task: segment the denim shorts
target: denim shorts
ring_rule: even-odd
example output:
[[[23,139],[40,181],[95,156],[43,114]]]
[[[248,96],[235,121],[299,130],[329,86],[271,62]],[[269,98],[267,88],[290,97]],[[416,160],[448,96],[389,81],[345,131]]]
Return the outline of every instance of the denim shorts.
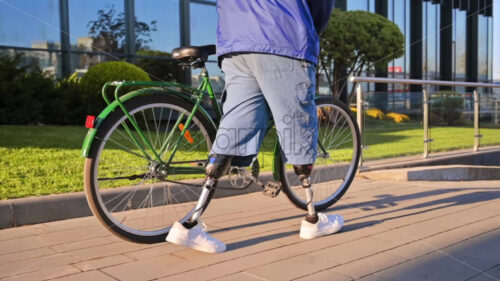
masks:
[[[260,149],[271,115],[274,120],[281,147],[282,156],[285,162],[297,165],[310,164],[315,162],[318,135],[317,122],[317,114],[315,106],[315,65],[309,62],[275,55],[255,53],[243,53],[226,56],[222,61],[222,69],[225,74],[225,89],[222,100],[223,115],[211,153],[241,156],[256,155]]]

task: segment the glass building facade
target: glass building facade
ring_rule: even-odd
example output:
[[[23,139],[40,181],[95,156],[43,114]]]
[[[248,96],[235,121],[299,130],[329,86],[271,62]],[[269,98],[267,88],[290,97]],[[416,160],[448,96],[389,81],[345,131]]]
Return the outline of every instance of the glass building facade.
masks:
[[[214,0],[101,0],[97,1],[75,0],[5,0],[0,3],[0,54],[12,55],[23,52],[23,63],[37,63],[42,70],[60,77],[66,77],[76,72],[83,73],[91,66],[103,61],[126,60],[132,61],[144,57],[162,60],[170,60],[167,56],[144,55],[144,51],[157,51],[170,53],[172,49],[184,45],[215,44],[217,18]],[[207,66],[213,78],[214,88],[219,91],[225,82],[213,56]],[[98,35],[101,30],[113,35],[113,39]],[[193,74],[192,81],[194,85],[197,81],[197,76]]]
[[[336,0],[336,6],[341,9],[350,11],[355,10],[362,10],[377,13],[389,19],[399,27],[405,38],[405,52],[403,56],[390,62],[386,73],[377,73],[377,76],[405,79],[444,80],[450,81],[493,82],[493,5],[497,5],[497,1],[485,0]],[[385,111],[396,110],[414,115],[421,110],[422,96],[421,98],[422,86],[389,85],[362,83],[364,91],[373,93],[373,105]],[[460,93],[470,93],[465,95],[467,99],[472,99],[471,90],[463,87],[428,87],[429,92],[433,93],[443,90],[453,90]],[[492,89],[478,89],[485,100],[495,98]],[[374,75],[369,72],[365,75]]]
[[[43,70],[61,77],[68,76],[75,72],[85,72],[90,66],[103,61],[141,58],[141,52],[145,50],[168,52],[178,46],[211,44],[215,42],[217,19],[215,5],[217,0],[104,0],[96,1],[74,0],[5,0],[0,3],[0,52],[12,55],[22,51],[26,62],[36,62]],[[405,55],[389,63],[387,73],[382,76],[402,78],[492,82],[493,76],[493,41],[492,0],[336,0],[336,7],[346,10],[365,10],[381,14],[397,24],[406,38]],[[224,86],[222,75],[212,56],[208,68],[218,89]],[[96,40],[97,34],[93,27],[115,31],[113,40]],[[389,91],[403,91],[402,86],[388,85]],[[100,15],[108,16],[107,21],[98,21]],[[168,57],[158,56],[157,60],[168,60]],[[368,90],[374,89],[374,85],[366,85]],[[197,79],[194,75],[191,82],[196,83]],[[144,24],[149,29],[144,33]]]
[[[359,0],[355,1],[341,0],[336,4],[339,8],[347,10],[364,10],[378,13],[386,17],[398,25],[406,39],[406,48],[404,56],[391,62],[388,67],[388,77],[446,80],[491,82],[493,78],[493,17],[493,1],[483,0],[383,0]],[[412,35],[412,31],[417,34]]]

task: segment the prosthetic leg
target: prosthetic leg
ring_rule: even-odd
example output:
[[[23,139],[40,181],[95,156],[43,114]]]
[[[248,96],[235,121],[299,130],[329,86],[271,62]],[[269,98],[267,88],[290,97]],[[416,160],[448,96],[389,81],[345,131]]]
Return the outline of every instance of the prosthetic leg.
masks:
[[[297,176],[298,176],[303,188],[305,189],[306,195],[308,214],[305,219],[309,222],[314,224],[318,222],[318,216],[315,209],[313,199],[313,192],[311,186],[311,178],[310,178],[312,171],[313,167],[312,163],[307,165],[293,165],[294,171]]]
[[[192,215],[192,217],[182,224],[187,228],[191,228],[197,224],[197,222],[201,215],[208,199],[210,193],[215,186],[218,179],[227,173],[232,161],[233,156],[227,155],[214,154],[209,156],[209,162],[206,167],[206,180],[202,190],[202,192],[196,206],[195,210]]]

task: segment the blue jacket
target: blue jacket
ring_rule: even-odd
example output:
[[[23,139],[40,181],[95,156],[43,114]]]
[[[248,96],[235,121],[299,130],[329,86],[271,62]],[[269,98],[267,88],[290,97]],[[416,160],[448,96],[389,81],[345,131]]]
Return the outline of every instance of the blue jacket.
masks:
[[[237,52],[252,52],[273,54],[307,60],[317,65],[319,52],[319,41],[318,34],[323,31],[327,24],[334,4],[334,0],[217,0],[217,10],[219,18],[217,32],[217,53],[220,62],[221,55]]]

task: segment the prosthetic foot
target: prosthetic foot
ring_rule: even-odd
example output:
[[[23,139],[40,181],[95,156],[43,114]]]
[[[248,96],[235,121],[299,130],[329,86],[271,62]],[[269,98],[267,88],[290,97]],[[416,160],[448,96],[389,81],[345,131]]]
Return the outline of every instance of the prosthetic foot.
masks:
[[[166,241],[176,244],[192,248],[201,251],[212,253],[224,252],[226,248],[225,244],[215,238],[211,237],[202,227],[198,221],[206,205],[210,193],[215,186],[217,179],[226,174],[230,166],[232,157],[228,155],[210,155],[208,163],[206,167],[206,180],[199,199],[192,215],[185,223],[175,222],[168,234]]]
[[[294,165],[294,173],[298,176],[303,188],[305,189],[307,204],[308,214],[301,224],[300,235],[301,238],[308,239],[316,238],[337,232],[342,228],[344,222],[342,217],[339,215],[327,215],[323,213],[317,213],[314,206],[313,195],[311,184],[311,176],[313,165]]]

